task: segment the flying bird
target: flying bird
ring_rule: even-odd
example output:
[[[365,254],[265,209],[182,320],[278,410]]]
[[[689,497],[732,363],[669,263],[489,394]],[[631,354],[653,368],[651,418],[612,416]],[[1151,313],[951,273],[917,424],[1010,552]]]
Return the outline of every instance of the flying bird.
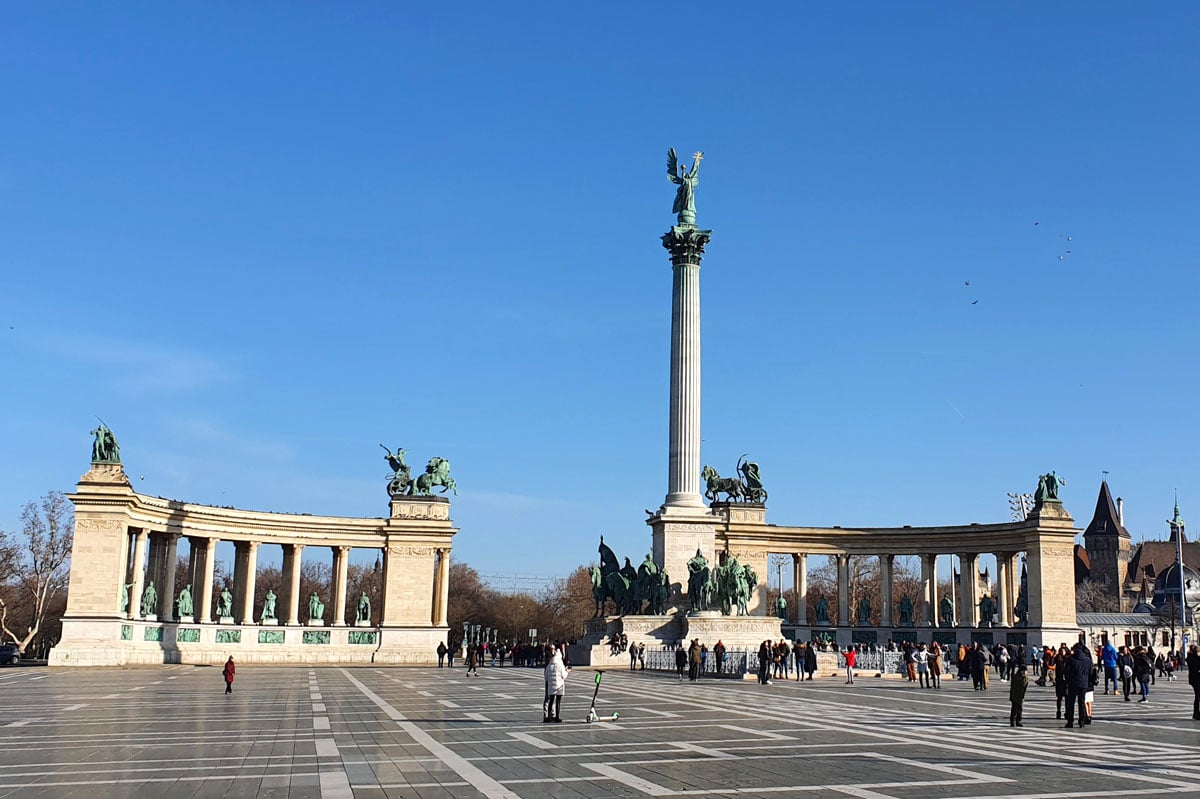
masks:
[[[973,305],[977,305],[979,301],[977,300],[975,300],[970,303]]]

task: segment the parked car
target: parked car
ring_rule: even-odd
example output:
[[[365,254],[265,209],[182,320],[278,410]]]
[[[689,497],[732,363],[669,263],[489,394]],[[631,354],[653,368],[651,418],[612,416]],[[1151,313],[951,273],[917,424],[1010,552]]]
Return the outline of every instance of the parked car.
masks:
[[[14,644],[5,644],[0,646],[0,665],[18,665],[20,658],[20,649]]]

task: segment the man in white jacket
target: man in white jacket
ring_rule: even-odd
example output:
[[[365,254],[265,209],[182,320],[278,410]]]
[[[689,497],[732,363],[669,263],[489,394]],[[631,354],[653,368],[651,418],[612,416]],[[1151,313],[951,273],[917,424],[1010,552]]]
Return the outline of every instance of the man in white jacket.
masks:
[[[560,649],[556,647],[552,650],[544,671],[545,681],[545,697],[543,705],[544,718],[542,723],[561,723],[560,706],[565,687],[565,681],[569,671],[564,664]]]

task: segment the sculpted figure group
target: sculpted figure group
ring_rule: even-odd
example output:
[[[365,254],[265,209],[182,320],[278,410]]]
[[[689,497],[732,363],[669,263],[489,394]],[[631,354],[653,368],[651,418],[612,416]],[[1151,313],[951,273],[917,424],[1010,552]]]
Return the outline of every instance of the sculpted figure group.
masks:
[[[661,615],[666,613],[670,582],[668,574],[660,569],[649,553],[638,568],[634,568],[626,556],[624,566],[619,565],[617,558],[601,537],[599,548],[600,565],[591,567],[590,572],[596,617],[603,616],[608,601],[612,600],[615,611],[619,614],[640,614]]]
[[[423,473],[414,478],[405,460],[406,450],[398,447],[394,455],[384,444],[379,445],[386,451],[385,459],[393,471],[388,482],[388,492],[391,497],[408,496],[432,496],[434,487],[441,487],[443,494],[450,490],[457,496],[456,481],[450,475],[450,462],[446,459],[439,457],[430,458]]]
[[[723,493],[726,502],[745,502],[761,504],[765,502],[768,495],[762,484],[759,465],[755,462],[746,460],[747,456],[743,455],[739,460],[736,469],[739,477],[723,477],[712,467],[705,464],[700,475],[706,484],[705,496],[711,502],[716,502]]]

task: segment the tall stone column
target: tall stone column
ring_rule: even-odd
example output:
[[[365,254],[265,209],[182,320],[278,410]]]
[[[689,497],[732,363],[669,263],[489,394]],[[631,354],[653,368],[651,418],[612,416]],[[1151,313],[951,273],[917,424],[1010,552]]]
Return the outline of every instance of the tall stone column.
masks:
[[[241,591],[240,624],[252,624],[254,620],[254,599],[256,591],[257,563],[257,553],[260,543],[251,541],[245,544],[244,568],[243,581]]]
[[[148,541],[148,532],[144,529],[139,529],[134,540],[134,546],[132,584],[129,606],[129,618],[141,618],[140,606],[145,584],[145,569]]]
[[[931,576],[928,587],[928,592],[926,598],[926,623],[932,627],[940,627],[939,612],[939,601],[937,567],[938,556],[934,554],[922,555],[923,560],[927,558],[929,565],[929,572]]]
[[[179,534],[164,534],[164,557],[158,584],[159,588],[159,604],[158,615],[160,619],[172,619],[176,618],[174,603],[176,567],[178,558],[178,548]]]
[[[334,592],[335,596],[333,626],[345,626],[348,573],[348,558],[350,547],[346,546],[332,547],[334,566]]]
[[[849,555],[845,554],[836,554],[837,562],[838,596],[838,626],[847,627],[851,624],[849,593]]]
[[[290,559],[285,554],[285,566],[290,566],[290,570],[285,572],[284,576],[288,586],[287,625],[296,625],[300,624],[299,608],[300,604],[300,584],[303,544],[293,544],[284,548],[286,553],[290,552]]]
[[[1011,553],[1005,552],[996,552],[995,556],[997,564],[996,595],[996,602],[999,618],[998,625],[1004,627],[1011,627],[1011,609],[1012,599],[1009,593],[1009,574],[1011,558]]]
[[[880,601],[880,626],[889,627],[893,625],[892,614],[893,590],[893,566],[894,556],[889,554],[879,556],[881,594]]]
[[[978,568],[978,555],[973,553],[964,553],[959,556],[960,560],[959,623],[965,627],[976,627]]]
[[[704,508],[704,502],[699,492],[700,469],[701,335],[700,312],[700,268],[703,252],[711,236],[711,231],[700,231],[693,225],[676,225],[663,238],[663,244],[670,254],[673,273],[670,373],[669,468],[668,491],[664,505],[673,507]]]
[[[437,578],[438,594],[435,606],[434,625],[441,627],[448,626],[448,604],[450,557],[451,550],[446,547],[438,550],[438,569]]]
[[[794,596],[797,612],[796,617],[798,625],[802,626],[807,625],[807,554],[801,553],[792,555],[793,559],[794,583]]]
[[[232,601],[229,616],[236,619],[243,606],[245,581],[247,561],[247,542],[241,541],[234,541],[235,550],[233,580],[231,592]]]
[[[202,564],[202,543],[198,544],[198,539],[188,536],[188,550],[187,585],[194,598],[198,593],[200,582],[198,578],[198,569],[200,569]]]
[[[207,623],[212,621],[213,605],[213,588],[217,539],[213,538],[205,538],[203,542],[203,563],[200,578],[199,607],[198,622]]]
[[[128,589],[125,588],[126,584],[132,582],[130,578],[131,574],[131,566],[130,562],[131,552],[131,539],[127,528],[121,538],[123,545],[120,550],[119,555],[119,568],[118,573],[120,577],[118,586],[119,592],[124,592]],[[118,593],[116,599],[117,604],[114,606],[114,610],[119,610],[121,606],[120,601],[120,593]],[[125,609],[129,610],[128,604]]]

